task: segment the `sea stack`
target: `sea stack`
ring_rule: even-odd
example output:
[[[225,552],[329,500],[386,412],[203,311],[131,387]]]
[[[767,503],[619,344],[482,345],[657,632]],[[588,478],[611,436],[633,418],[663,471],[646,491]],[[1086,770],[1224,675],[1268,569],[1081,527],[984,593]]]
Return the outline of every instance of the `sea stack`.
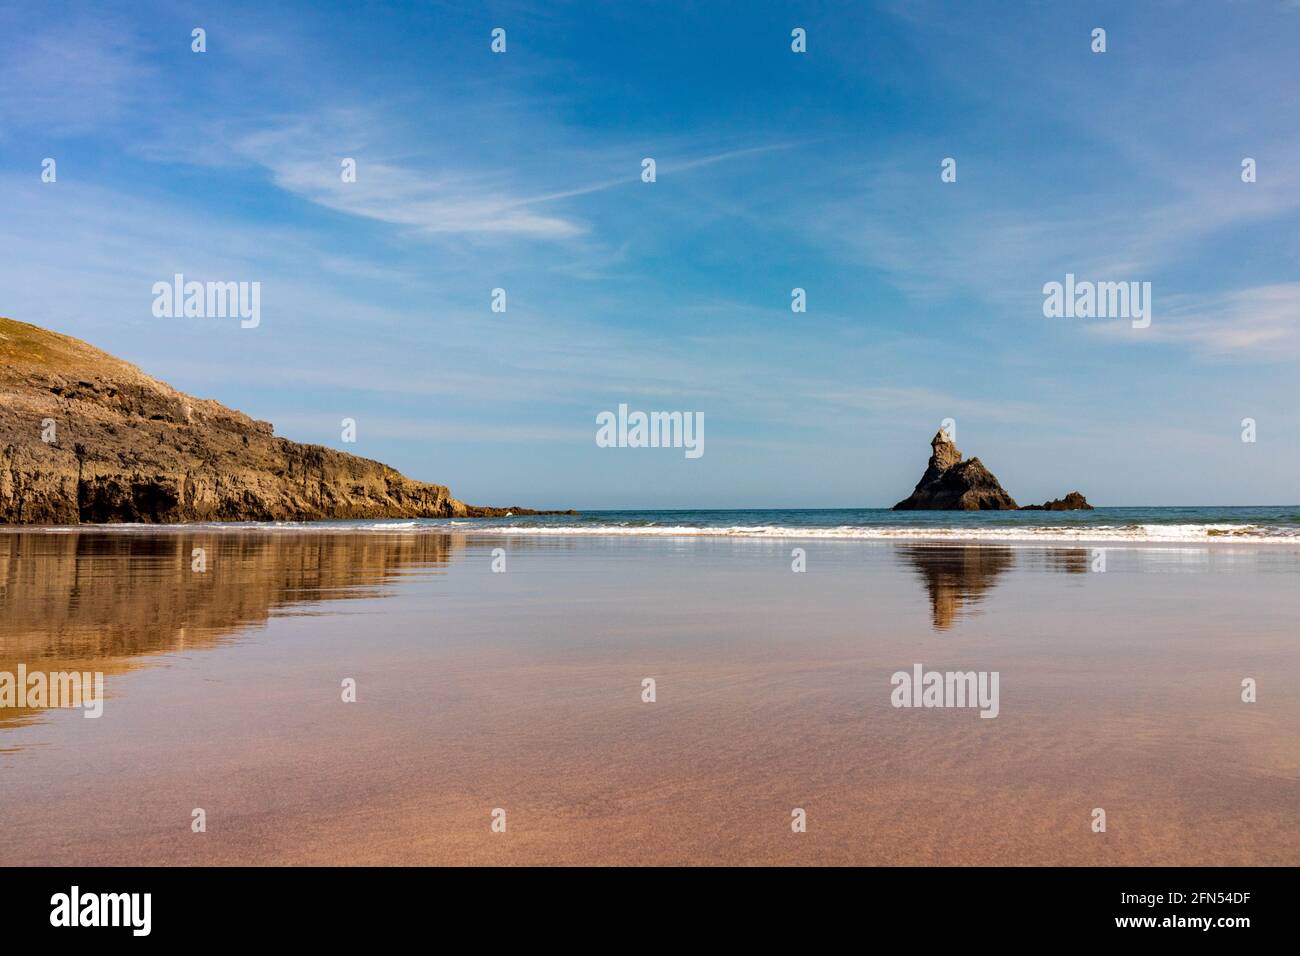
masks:
[[[963,461],[960,451],[944,431],[940,430],[931,442],[933,452],[925,472],[910,496],[894,506],[894,510],[1017,510],[1017,504],[977,457]]]

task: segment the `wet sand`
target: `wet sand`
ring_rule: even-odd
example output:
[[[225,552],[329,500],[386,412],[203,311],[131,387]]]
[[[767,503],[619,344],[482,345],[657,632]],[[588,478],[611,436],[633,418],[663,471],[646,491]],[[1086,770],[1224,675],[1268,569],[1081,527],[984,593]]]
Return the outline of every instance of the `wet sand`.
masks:
[[[937,864],[1300,864],[1300,587],[1300,552],[1271,546],[1109,548],[1106,573],[1091,573],[1087,549],[728,539],[528,538],[432,534],[206,532],[0,533],[0,670],[91,668],[107,674],[104,716],[94,721],[73,710],[0,710],[0,808],[6,864]],[[894,709],[889,677],[918,661],[927,669],[1000,672],[1000,716],[982,720],[974,709]],[[1258,680],[1258,703],[1240,701],[1242,677]],[[791,548],[807,550],[807,573],[791,573]],[[807,833],[790,831],[794,807],[807,810]],[[190,554],[206,547],[208,571],[193,573]],[[191,832],[191,811],[206,810],[207,833]],[[357,703],[341,701],[343,679],[357,680]],[[1107,832],[1091,832],[1094,807],[1106,809]],[[493,808],[506,810],[506,833],[491,832]],[[507,572],[492,573],[493,548],[504,548]],[[641,701],[644,677],[656,680],[657,701]]]

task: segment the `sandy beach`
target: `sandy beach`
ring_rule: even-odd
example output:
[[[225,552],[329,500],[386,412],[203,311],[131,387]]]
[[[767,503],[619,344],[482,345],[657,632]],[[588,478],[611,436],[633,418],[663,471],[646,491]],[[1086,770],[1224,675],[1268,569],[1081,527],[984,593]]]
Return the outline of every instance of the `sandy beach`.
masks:
[[[175,529],[160,532],[36,531],[0,534],[0,668],[103,671],[108,695],[99,720],[68,709],[0,710],[0,803],[8,864],[843,864],[1294,865],[1300,861],[1300,705],[1294,636],[1300,551],[1247,545],[1110,547],[1105,573],[1092,573],[1087,549],[1061,546],[651,537],[521,537],[432,533],[227,532]],[[1001,703],[995,720],[970,709],[910,709],[891,706],[891,675],[919,663],[941,671],[998,671]],[[1257,680],[1258,702],[1243,703],[1241,681]],[[794,547],[806,550],[806,572],[791,572]],[[1106,833],[1092,832],[1093,808],[1105,809]],[[205,548],[207,571],[192,571],[193,548]],[[807,832],[792,832],[793,809],[806,811]],[[191,831],[194,809],[206,811],[206,832]],[[342,701],[341,683],[356,680],[356,702]],[[506,832],[492,832],[495,809],[505,810]],[[643,679],[654,679],[655,702],[643,702]]]

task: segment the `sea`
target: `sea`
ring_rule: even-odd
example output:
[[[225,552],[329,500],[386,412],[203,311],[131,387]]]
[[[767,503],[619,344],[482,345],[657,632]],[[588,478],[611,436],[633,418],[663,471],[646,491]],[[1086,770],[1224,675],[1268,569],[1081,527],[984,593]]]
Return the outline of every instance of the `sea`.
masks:
[[[922,511],[904,512],[882,509],[599,510],[573,515],[524,515],[495,519],[350,520],[315,522],[273,522],[203,523],[175,526],[178,530],[224,529],[340,531],[426,531],[512,535],[553,535],[716,536],[752,538],[859,539],[990,541],[1181,543],[1235,541],[1270,544],[1300,544],[1300,505],[1235,507],[1108,507],[1085,511],[988,511],[978,512]],[[121,525],[112,528],[166,531],[158,525]]]

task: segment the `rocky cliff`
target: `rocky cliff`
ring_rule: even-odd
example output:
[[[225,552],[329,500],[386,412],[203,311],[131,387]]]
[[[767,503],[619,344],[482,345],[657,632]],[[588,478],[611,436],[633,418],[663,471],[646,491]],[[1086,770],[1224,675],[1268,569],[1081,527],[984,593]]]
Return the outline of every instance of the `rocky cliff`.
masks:
[[[317,445],[299,444],[274,435],[272,426],[212,401],[185,395],[129,364],[78,340],[10,319],[0,318],[0,524],[75,524],[83,522],[172,522],[349,518],[493,516],[534,511],[470,506],[452,497],[446,486],[413,481],[384,464]]]
[[[910,496],[894,506],[894,510],[1015,510],[1018,506],[997,480],[976,457],[963,461],[960,451],[941,429],[931,442],[933,452],[925,472]]]

